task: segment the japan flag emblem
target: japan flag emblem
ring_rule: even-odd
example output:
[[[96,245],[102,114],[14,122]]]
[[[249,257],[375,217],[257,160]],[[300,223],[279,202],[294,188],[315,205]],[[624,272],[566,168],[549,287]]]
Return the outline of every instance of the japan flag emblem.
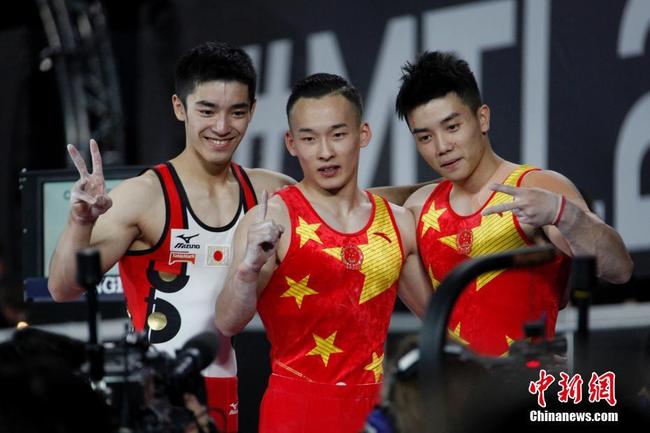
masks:
[[[228,266],[230,263],[230,251],[229,246],[225,245],[207,245],[206,266],[210,266],[214,267],[221,266]]]

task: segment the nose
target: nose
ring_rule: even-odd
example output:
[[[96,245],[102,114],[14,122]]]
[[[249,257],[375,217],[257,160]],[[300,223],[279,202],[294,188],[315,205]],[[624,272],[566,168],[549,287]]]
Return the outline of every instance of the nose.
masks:
[[[443,134],[438,134],[436,137],[436,150],[438,155],[440,156],[444,155],[453,149],[453,143]]]
[[[230,125],[228,116],[224,112],[216,115],[213,123],[211,128],[216,134],[221,135],[226,135],[230,129]]]
[[[327,161],[331,159],[335,155],[333,147],[327,139],[324,138],[320,140],[318,147],[318,157],[320,160]]]

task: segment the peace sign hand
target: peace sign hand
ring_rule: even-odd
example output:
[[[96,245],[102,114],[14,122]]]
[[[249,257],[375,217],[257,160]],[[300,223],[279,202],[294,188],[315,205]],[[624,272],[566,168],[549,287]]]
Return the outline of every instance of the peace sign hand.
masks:
[[[500,184],[493,184],[489,187],[494,191],[505,193],[513,197],[513,201],[492,206],[483,210],[481,215],[487,215],[511,211],[518,218],[519,222],[531,225],[535,227],[540,227],[558,223],[556,221],[561,213],[564,200],[563,196],[544,189],[524,187],[516,187]]]
[[[243,262],[251,269],[258,272],[266,262],[270,258],[275,255],[279,244],[279,240],[284,230],[283,226],[275,223],[272,219],[267,219],[268,199],[268,193],[264,190],[261,196],[260,202],[256,210],[256,221],[249,226],[248,233],[246,250]]]
[[[83,224],[92,223],[101,215],[107,211],[112,205],[112,201],[106,192],[106,188],[103,173],[102,161],[97,142],[93,138],[90,141],[90,148],[92,163],[92,175],[88,172],[86,164],[83,158],[79,152],[72,144],[68,144],[67,149],[72,160],[79,173],[80,178],[72,187],[70,200],[71,202],[71,214],[74,220]]]

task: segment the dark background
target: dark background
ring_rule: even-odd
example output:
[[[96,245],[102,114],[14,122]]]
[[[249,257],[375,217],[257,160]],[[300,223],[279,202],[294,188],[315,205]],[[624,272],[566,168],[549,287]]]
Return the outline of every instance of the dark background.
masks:
[[[529,2],[512,0],[477,2],[458,1],[350,2],[245,1],[241,2],[143,0],[130,2],[104,1],[119,87],[124,139],[118,148],[123,163],[130,165],[147,165],[166,160],[183,150],[183,126],[174,119],[170,102],[173,91],[173,66],[180,53],[204,40],[223,40],[259,50],[259,100],[269,99],[269,50],[274,41],[285,40],[291,45],[288,85],[306,74],[307,40],[320,31],[334,34],[348,77],[369,98],[387,24],[395,17],[412,17],[415,27],[415,51],[424,48],[425,14],[464,6],[506,4],[514,8],[514,40],[506,46],[481,51],[483,97],[492,109],[491,141],[498,154],[519,162],[522,152],[522,91],[525,23],[523,15]],[[643,53],[622,58],[617,52],[625,6],[633,2],[613,1],[542,1],[550,7],[548,79],[548,160],[545,167],[565,174],[591,199],[599,202],[602,216],[618,230],[614,186],[622,175],[614,170],[618,139],[624,121],[635,103],[650,93],[650,56]],[[8,268],[20,273],[20,246],[15,236],[20,226],[20,196],[18,185],[19,169],[63,168],[67,163],[62,109],[54,68],[42,73],[38,67],[46,41],[35,3],[27,1],[17,2],[13,11],[3,13],[0,23],[0,70],[4,106],[0,112],[1,149],[0,176],[0,242]],[[238,153],[240,159],[254,166],[265,162],[259,155],[266,148],[281,149],[281,136],[272,139],[257,132],[255,124],[263,124],[265,106],[279,111],[286,101],[278,98],[259,106],[249,136]],[[380,160],[368,177],[372,184],[389,184],[396,176],[396,168],[389,165],[396,147],[389,145],[392,124],[386,133],[374,137],[380,141],[372,144],[382,149]],[[633,247],[637,276],[650,276],[650,229],[647,224],[637,224],[629,238],[642,243]],[[631,180],[639,186],[639,199],[650,200],[650,154],[647,150],[649,135],[642,144],[640,178]],[[436,175],[420,160],[415,166],[399,167],[412,172],[412,180],[428,180]],[[299,178],[297,164],[288,156],[282,156],[281,166],[271,166]],[[648,12],[635,24],[647,47]],[[467,30],[461,27],[445,44],[461,39]],[[416,154],[409,141],[399,144],[405,153]],[[468,29],[490,23],[467,23]]]
[[[496,151],[507,159],[522,163],[523,94],[526,22],[525,12],[536,0],[458,1],[279,1],[151,0],[127,1],[103,1],[119,86],[123,140],[116,148],[124,165],[150,165],[173,157],[183,149],[183,126],[172,116],[171,101],[174,62],[183,51],[205,40],[225,40],[257,51],[260,103],[248,137],[238,156],[249,165],[278,169],[299,178],[298,166],[287,154],[278,165],[269,166],[262,155],[270,146],[282,147],[280,136],[264,135],[269,110],[282,111],[286,99],[270,96],[272,45],[281,40],[292,46],[286,86],[308,73],[310,37],[322,31],[334,34],[347,75],[366,97],[374,96],[372,86],[388,23],[396,17],[410,17],[414,24],[414,46],[404,49],[419,52],[425,47],[426,15],[455,8],[506,6],[514,9],[513,42],[480,51],[483,99],[492,107],[491,140]],[[546,168],[558,171],[570,178],[597,206],[608,223],[623,231],[621,214],[629,213],[637,219],[632,231],[626,231],[625,242],[634,241],[635,278],[625,286],[598,288],[595,303],[616,303],[630,300],[647,301],[650,272],[650,207],[639,204],[650,200],[650,131],[637,125],[640,170],[616,172],[617,148],[626,119],[637,103],[650,96],[650,62],[649,45],[650,3],[613,0],[538,0],[549,7],[548,35],[547,154]],[[54,68],[44,72],[38,69],[47,43],[35,1],[17,1],[0,16],[0,83],[3,92],[0,119],[0,277],[16,282],[24,278],[21,258],[36,246],[21,244],[21,196],[19,188],[19,171],[66,168],[64,116]],[[375,185],[392,183],[398,170],[412,172],[411,180],[424,181],[436,176],[422,161],[397,168],[391,165],[396,151],[414,154],[412,142],[391,140],[395,121],[390,117],[375,119],[387,123],[387,131],[372,144],[381,148],[381,159],[366,177]],[[3,284],[2,302],[23,310],[31,322],[82,319],[84,313],[73,306],[35,305],[27,308],[11,294],[21,285],[13,283]],[[624,10],[638,5],[637,21],[630,24],[643,40],[639,54],[622,56],[617,49],[624,24]],[[241,360],[259,360],[266,341],[261,333],[248,333],[237,340]],[[263,388],[267,367],[254,362],[241,366],[243,386],[254,395]],[[445,47],[496,23],[469,19],[442,43]],[[616,208],[616,182],[637,185],[640,196],[627,208]],[[254,403],[247,408],[242,394],[242,432],[255,425]],[[108,315],[124,316],[120,303],[105,306]],[[650,125],[650,109],[643,112]]]

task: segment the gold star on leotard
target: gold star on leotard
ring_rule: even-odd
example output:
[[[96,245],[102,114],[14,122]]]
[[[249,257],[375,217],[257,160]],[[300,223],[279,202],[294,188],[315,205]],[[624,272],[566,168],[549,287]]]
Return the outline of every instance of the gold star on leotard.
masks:
[[[438,220],[441,215],[447,210],[446,208],[436,209],[434,203],[432,203],[428,210],[422,217],[423,224],[422,227],[421,236],[424,236],[428,229],[432,228],[437,231],[440,231],[439,221]]]
[[[294,297],[297,305],[300,310],[303,300],[304,296],[313,295],[318,294],[318,292],[308,287],[309,274],[297,282],[286,275],[285,278],[290,288],[282,294],[281,297]]]
[[[341,353],[344,351],[333,344],[336,337],[337,331],[333,333],[325,339],[315,334],[312,334],[316,345],[307,355],[320,355],[325,366],[327,366],[331,355],[337,353]]]
[[[459,321],[454,330],[448,329],[448,336],[454,340],[455,341],[465,346],[469,344],[469,342],[463,339],[460,334],[461,332],[461,321],[460,323]]]
[[[508,346],[508,348],[513,344],[514,340],[507,335],[505,335],[506,342]],[[509,354],[509,349],[507,350],[499,356],[499,357],[503,358],[508,356]]]
[[[439,287],[441,283],[436,279],[433,273],[431,266],[429,266],[428,272],[432,285],[433,289],[435,290]]]
[[[321,223],[308,224],[303,218],[299,216],[299,224],[295,230],[296,234],[300,237],[300,248],[309,240],[322,244],[322,242],[316,231],[320,227]]]
[[[374,351],[372,354],[372,361],[364,367],[364,370],[373,372],[376,382],[379,382],[382,376],[383,372],[383,367],[384,353],[379,357]]]

